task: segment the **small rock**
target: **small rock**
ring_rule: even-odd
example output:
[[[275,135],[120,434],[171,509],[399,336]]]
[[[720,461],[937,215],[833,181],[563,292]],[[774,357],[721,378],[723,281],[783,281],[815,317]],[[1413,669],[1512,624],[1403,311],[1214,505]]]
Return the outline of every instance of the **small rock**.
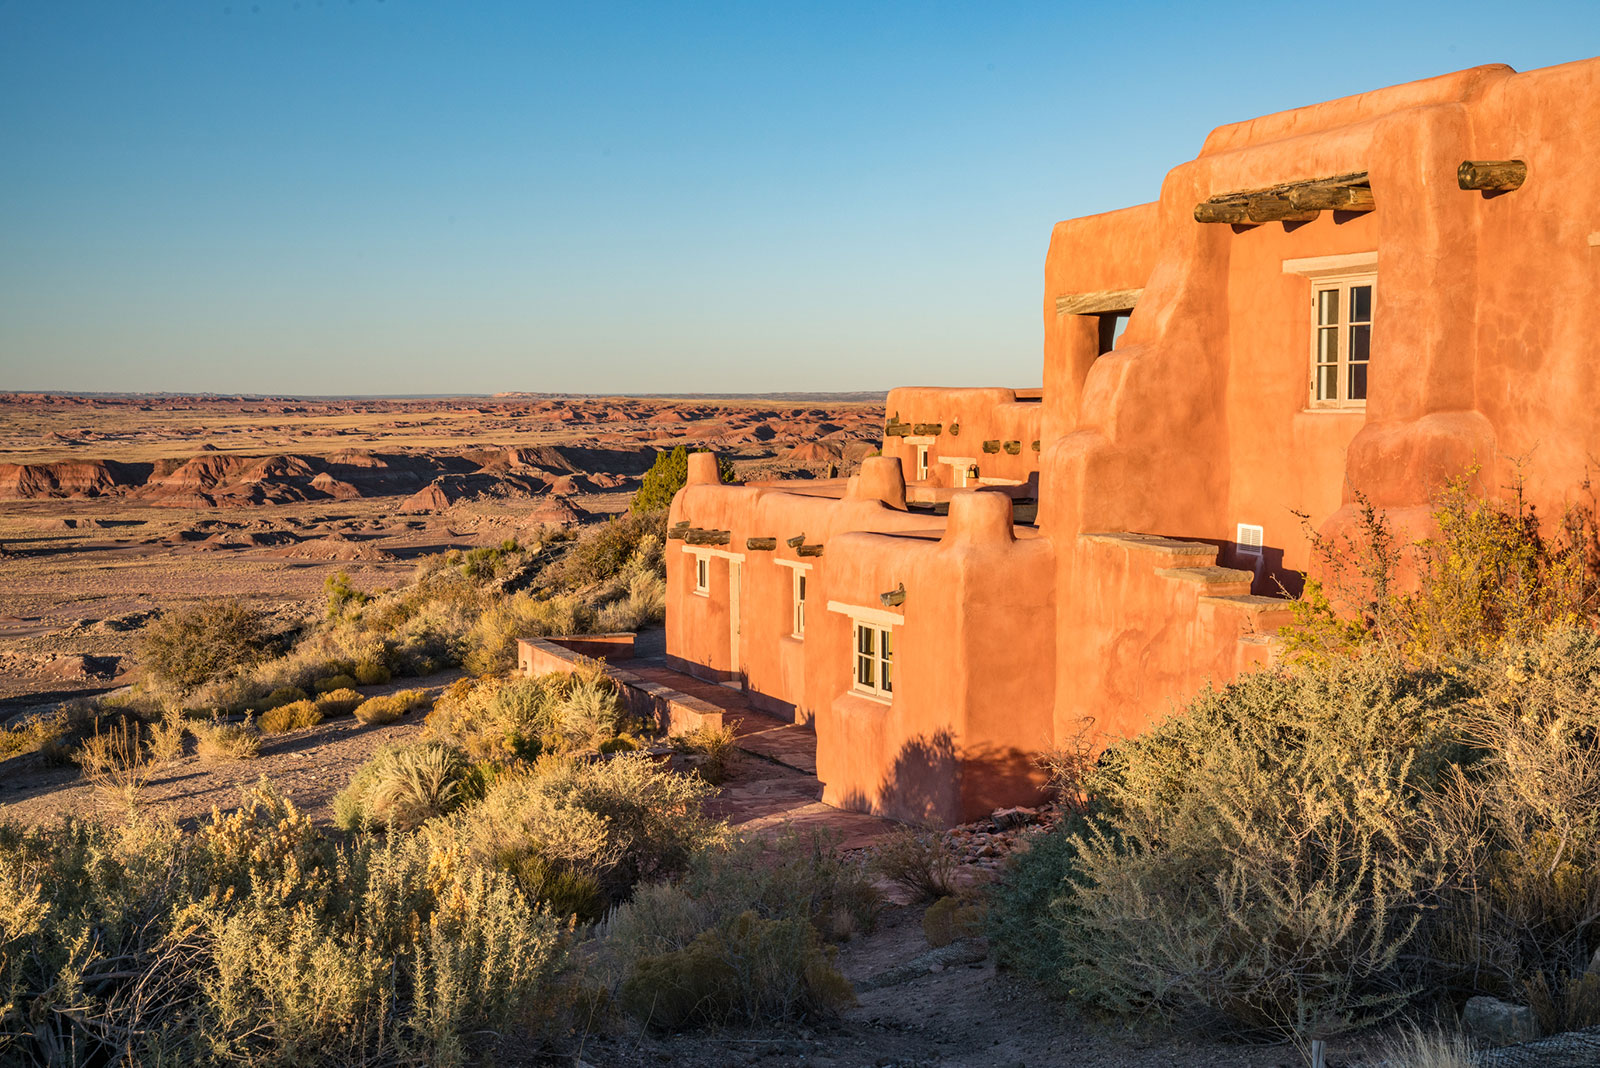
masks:
[[[1539,1038],[1539,1028],[1531,1008],[1486,996],[1475,996],[1468,1000],[1463,1013],[1463,1023],[1472,1034],[1494,1046],[1511,1045]]]

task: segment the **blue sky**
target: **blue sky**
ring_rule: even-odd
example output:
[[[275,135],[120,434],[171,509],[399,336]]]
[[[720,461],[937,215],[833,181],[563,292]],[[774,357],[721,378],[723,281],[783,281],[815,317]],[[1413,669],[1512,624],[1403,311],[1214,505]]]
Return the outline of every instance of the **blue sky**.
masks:
[[[1279,4],[557,4],[376,0],[227,0],[219,2],[0,0],[0,389],[219,391],[318,394],[851,390],[906,384],[1037,384],[1040,380],[1042,262],[1053,221],[1154,199],[1163,176],[1223,123],[1490,61],[1530,69],[1600,54],[1600,3],[1478,2],[1290,7]]]

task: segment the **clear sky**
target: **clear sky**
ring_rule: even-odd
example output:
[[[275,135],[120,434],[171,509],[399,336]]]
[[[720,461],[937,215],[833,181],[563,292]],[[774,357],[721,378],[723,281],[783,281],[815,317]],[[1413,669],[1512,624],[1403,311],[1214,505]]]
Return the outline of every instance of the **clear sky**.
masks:
[[[345,393],[613,392],[847,390],[906,384],[1038,384],[1043,257],[1053,221],[1155,199],[1165,170],[1194,154],[1214,125],[1492,61],[1530,69],[1600,54],[1600,4],[1593,0],[1366,4],[1018,3],[663,4],[295,0],[0,0],[0,389]]]

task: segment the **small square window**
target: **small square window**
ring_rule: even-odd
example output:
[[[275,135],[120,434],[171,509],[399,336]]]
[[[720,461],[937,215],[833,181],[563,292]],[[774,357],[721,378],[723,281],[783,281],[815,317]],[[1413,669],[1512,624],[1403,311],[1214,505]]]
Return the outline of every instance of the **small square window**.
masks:
[[[858,692],[884,698],[892,697],[892,679],[893,653],[891,629],[857,621],[855,625],[855,659],[853,688]]]

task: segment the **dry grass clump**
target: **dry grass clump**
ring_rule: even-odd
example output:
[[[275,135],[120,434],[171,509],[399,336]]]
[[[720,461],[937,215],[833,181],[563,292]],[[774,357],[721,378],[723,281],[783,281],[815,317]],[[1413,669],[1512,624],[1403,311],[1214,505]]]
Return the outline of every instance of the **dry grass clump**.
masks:
[[[147,727],[149,760],[159,765],[172,762],[182,756],[185,742],[189,731],[180,709],[173,707],[166,710],[160,719]]]
[[[260,755],[261,735],[248,718],[243,722],[231,723],[218,720],[193,725],[191,729],[197,740],[196,752],[203,759],[210,761],[221,761],[254,759]]]
[[[0,729],[0,760],[38,753],[49,759],[62,759],[68,754],[68,741],[75,731],[66,712],[59,708],[49,713],[32,715],[22,721]]]
[[[953,896],[958,892],[953,880],[960,862],[947,836],[940,830],[929,828],[902,827],[875,845],[871,862],[873,870],[909,891],[918,903]]]
[[[353,712],[358,721],[366,725],[383,725],[394,722],[411,711],[429,708],[431,701],[425,691],[413,689],[400,691],[394,694],[367,698],[354,707]]]
[[[313,692],[319,695],[328,695],[337,691],[352,690],[360,683],[349,673],[340,673],[332,676],[317,679],[313,683]]]
[[[695,758],[697,770],[706,781],[716,785],[724,782],[739,753],[733,728],[723,725],[714,727],[704,724],[670,739],[677,747]]]
[[[115,823],[72,822],[24,831],[0,826],[0,985],[8,994],[0,1010],[0,1059],[22,1063],[213,1063],[219,1059],[267,1063],[424,1063],[450,1066],[493,1061],[538,1039],[552,1020],[564,947],[555,919],[533,908],[506,875],[474,862],[445,843],[410,835],[332,842],[266,784],[247,792],[242,808],[191,834],[170,823],[134,817]]]
[[[352,673],[357,682],[363,686],[381,685],[390,682],[392,678],[392,672],[382,661],[368,659],[356,664]]]
[[[320,701],[314,702],[308,699],[302,699],[271,708],[261,714],[258,721],[261,730],[267,734],[281,734],[316,726],[324,720],[324,713]]]
[[[81,768],[85,777],[102,799],[131,808],[137,804],[139,791],[152,775],[155,767],[145,760],[139,723],[125,719],[116,719],[96,724],[93,735],[85,739],[74,758]]]
[[[350,714],[366,699],[359,691],[348,687],[341,687],[322,692],[315,700],[315,706],[324,717],[335,717]]]
[[[282,686],[272,690],[264,697],[255,702],[255,711],[265,711],[308,699],[308,695],[305,690],[297,686]]]
[[[1378,1053],[1381,1062],[1399,1068],[1474,1068],[1479,1062],[1471,1040],[1460,1032],[1440,1030],[1425,1030],[1415,1025],[1408,1025],[1400,1028],[1397,1036],[1387,1040],[1380,1045]]]

